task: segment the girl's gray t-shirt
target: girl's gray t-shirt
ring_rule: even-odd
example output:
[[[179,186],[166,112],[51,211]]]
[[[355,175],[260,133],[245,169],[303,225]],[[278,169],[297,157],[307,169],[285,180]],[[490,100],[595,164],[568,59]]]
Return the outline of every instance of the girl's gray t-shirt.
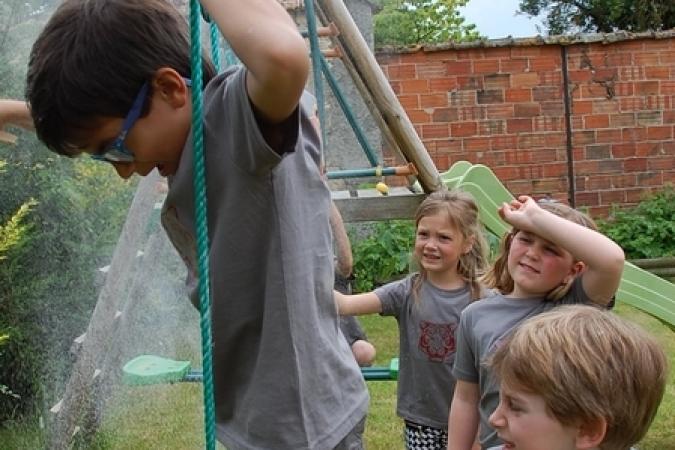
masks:
[[[563,304],[593,303],[583,290],[581,278],[577,277],[566,295],[556,302],[548,301],[543,298],[508,298],[496,292],[485,298],[472,304],[463,311],[457,335],[457,351],[453,371],[454,376],[459,380],[479,384],[480,442],[483,449],[501,444],[494,429],[489,424],[488,419],[499,403],[499,385],[484,363],[486,359],[515,328],[526,319]]]
[[[455,354],[455,335],[459,322],[461,312],[471,301],[469,286],[455,290],[443,290],[426,281],[422,283],[417,302],[412,292],[413,281],[419,274],[413,274],[403,279],[378,288],[375,293],[382,303],[382,315],[395,317],[398,321],[400,342],[397,414],[404,419],[419,424],[447,430],[449,407],[454,392],[455,380],[452,371]]]
[[[216,420],[217,438],[230,449],[330,449],[335,447],[367,413],[368,395],[364,380],[347,344],[340,333],[337,311],[333,296],[333,256],[329,217],[330,193],[319,171],[320,156],[318,136],[308,119],[307,111],[299,108],[287,129],[285,150],[281,156],[267,145],[258,126],[245,87],[246,70],[240,67],[228,70],[211,81],[204,91],[204,141],[208,207],[208,226]],[[188,268],[188,286],[193,303],[198,304],[196,288],[197,275],[193,197],[192,138],[190,134],[183,151],[178,171],[170,180],[170,187],[162,214],[163,226]]]

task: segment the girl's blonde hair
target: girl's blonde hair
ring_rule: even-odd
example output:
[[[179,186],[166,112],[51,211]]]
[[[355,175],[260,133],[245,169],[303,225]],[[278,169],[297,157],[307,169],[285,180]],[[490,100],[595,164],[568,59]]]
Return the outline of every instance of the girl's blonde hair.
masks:
[[[457,190],[450,190],[442,189],[428,195],[419,206],[415,215],[415,228],[419,225],[420,220],[425,217],[441,213],[445,214],[451,226],[462,234],[463,239],[472,242],[470,251],[460,256],[458,263],[457,272],[470,286],[472,299],[482,298],[482,289],[478,279],[483,274],[487,264],[487,244],[481,223],[478,216],[478,207],[473,198],[470,194]],[[426,271],[417,260],[419,268],[419,275],[415,280],[413,286],[413,293],[417,299],[423,281],[429,276]]]
[[[521,230],[514,227],[501,239],[498,256],[481,281],[489,288],[497,289],[501,294],[510,294],[514,289],[514,282],[508,270],[508,256],[514,236]],[[558,216],[593,230],[597,231],[597,226],[593,220],[586,214],[576,210],[565,204],[546,200],[548,201],[539,201],[538,205],[543,209]],[[563,297],[569,290],[574,279],[570,279],[568,283],[558,286],[548,293],[546,297],[547,300],[556,301]]]
[[[645,331],[610,312],[586,305],[564,305],[526,320],[502,343],[488,360],[488,365],[503,385],[542,397],[550,414],[563,425],[574,426],[603,418],[607,423],[606,435],[598,447],[604,450],[627,449],[642,439],[653,420],[664,393],[667,377],[668,364],[664,353],[657,342]]]

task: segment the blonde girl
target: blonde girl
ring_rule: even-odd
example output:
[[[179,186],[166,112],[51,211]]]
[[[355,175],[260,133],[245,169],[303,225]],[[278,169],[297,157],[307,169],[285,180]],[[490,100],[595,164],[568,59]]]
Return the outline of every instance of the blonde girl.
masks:
[[[457,354],[453,373],[457,380],[449,421],[449,450],[470,450],[477,432],[480,427],[480,444],[483,449],[502,444],[487,420],[499,403],[498,383],[483,362],[519,324],[528,318],[562,304],[582,303],[608,305],[612,300],[620,281],[624,260],[623,251],[617,244],[597,231],[594,223],[588,216],[563,204],[549,201],[538,203],[528,196],[522,196],[499,209],[500,216],[514,227],[502,240],[499,256],[484,278],[486,286],[495,290],[493,294],[463,311],[457,336]]]
[[[461,311],[474,300],[480,297],[481,291],[477,278],[484,270],[486,259],[486,243],[478,217],[478,207],[468,194],[457,191],[439,191],[429,195],[420,205],[415,215],[416,235],[413,256],[419,267],[419,272],[381,287],[372,292],[353,295],[344,295],[336,292],[336,302],[341,315],[357,315],[377,313],[396,317],[399,327],[400,345],[397,413],[405,422],[406,449],[444,449],[447,444],[447,425],[449,405],[455,382],[451,372],[455,351],[455,334]]]

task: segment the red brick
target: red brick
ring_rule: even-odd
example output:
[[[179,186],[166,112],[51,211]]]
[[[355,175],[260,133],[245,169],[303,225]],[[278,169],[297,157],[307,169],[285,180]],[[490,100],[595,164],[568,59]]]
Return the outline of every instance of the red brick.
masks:
[[[587,99],[594,98],[610,98],[607,87],[599,84],[589,84],[587,85],[581,85],[580,90],[581,94],[581,98]]]
[[[631,158],[623,161],[624,170],[627,172],[631,172],[644,171],[647,169],[647,158]]]
[[[577,206],[595,206],[599,204],[599,194],[596,192],[576,192],[576,200]]]
[[[471,121],[482,120],[486,118],[486,107],[481,105],[482,106],[467,106],[458,108],[458,121]]]
[[[608,129],[604,130],[598,130],[596,133],[596,143],[619,143],[623,141],[621,129]]]
[[[510,89],[505,89],[504,93],[506,102],[512,102],[516,103],[523,102],[530,102],[532,99],[532,90],[528,88],[508,88]]]
[[[473,64],[474,69],[474,73],[480,74],[481,73],[497,73],[499,70],[499,60],[493,59],[486,59],[484,60],[474,61]]]
[[[492,105],[487,105],[487,119],[506,119],[510,118],[514,116],[514,106],[509,104],[496,104]]]
[[[545,134],[537,133],[538,134],[523,133],[518,134],[518,148],[521,149],[537,148],[541,148],[546,146]]]
[[[647,127],[647,135],[649,140],[665,140],[673,138],[673,126],[653,126],[651,127]]]
[[[406,111],[409,118],[412,122],[416,124],[427,123],[431,122],[431,115],[425,111],[417,109]]]
[[[491,140],[491,149],[496,150],[502,150],[504,149],[509,150],[513,150],[517,148],[517,136],[513,135],[503,135],[499,136],[493,136]]]
[[[504,93],[502,89],[493,89],[491,90],[481,90],[477,91],[477,104],[487,104],[504,103]]]
[[[504,134],[506,130],[506,125],[504,120],[487,120],[478,122],[478,135],[487,135],[491,136]]]
[[[562,89],[558,86],[539,86],[532,89],[533,99],[535,102],[540,101],[550,101],[556,99],[562,98]]]
[[[675,158],[671,155],[672,156],[660,157],[653,157],[648,159],[648,166],[649,170],[658,170],[671,171],[675,169]]]
[[[467,138],[463,140],[463,149],[471,152],[488,151],[490,148],[490,142],[489,138],[481,137],[476,138]]]
[[[537,103],[518,103],[514,105],[514,117],[532,117],[539,116],[541,112],[541,106]]]
[[[666,66],[662,66],[660,67],[646,67],[645,72],[646,78],[650,79],[667,80],[670,78],[670,67]]]
[[[458,85],[457,79],[454,76],[449,78],[437,78],[429,79],[429,90],[432,92],[440,92],[438,91],[448,92],[457,89]]]
[[[635,89],[635,84],[632,82],[618,82],[613,85],[614,89],[614,93],[616,97],[625,97],[634,95]]]
[[[675,80],[673,81],[662,81],[660,84],[660,94],[665,95],[675,95]]]
[[[446,63],[442,61],[430,61],[426,63],[417,63],[416,68],[417,78],[424,79],[443,78],[448,76]]]
[[[433,124],[425,124],[421,125],[421,137],[424,139],[429,139],[446,138],[450,137],[448,126],[447,124],[441,124],[435,123]]]
[[[528,132],[532,131],[532,118],[517,118],[515,119],[507,119],[507,132],[509,133]]]
[[[458,108],[435,108],[432,115],[433,122],[440,123],[447,123],[457,121],[459,116]]]
[[[636,93],[638,95],[654,95],[659,94],[659,81],[642,81],[635,83]]]
[[[530,66],[531,70],[539,72],[546,71],[550,71],[558,69],[561,67],[561,60],[559,56],[549,56],[545,57],[534,58],[530,60]]]
[[[612,175],[595,175],[597,176],[586,177],[585,189],[590,190],[603,190],[611,188],[611,181]]]
[[[476,91],[454,91],[449,93],[450,105],[455,106],[459,106],[476,105]]]
[[[588,114],[592,113],[593,101],[589,100],[577,100],[572,103],[572,110],[573,114],[581,115]]]
[[[408,94],[425,93],[429,92],[429,80],[420,80],[415,79],[411,80],[400,80],[401,94]]]
[[[533,130],[538,132],[547,131],[564,131],[564,123],[562,117],[554,117],[540,116],[538,117],[534,117]]]
[[[610,115],[610,126],[616,128],[635,126],[636,121],[635,120],[635,113],[622,113],[620,114],[614,114]]]
[[[402,64],[398,65],[392,65],[388,66],[388,80],[396,80],[413,79],[417,78],[416,68],[416,64]]]
[[[621,203],[625,201],[626,196],[625,191],[613,190],[611,191],[602,191],[600,194],[601,204],[608,204]]]
[[[592,72],[586,69],[581,70],[568,70],[568,78],[571,83],[581,83],[590,82],[592,78]]]
[[[663,143],[657,142],[636,142],[636,156],[656,156],[663,153]]]
[[[647,132],[646,128],[642,127],[636,128],[624,128],[620,130],[621,132],[622,140],[625,142],[636,142],[645,141],[647,138]]]
[[[483,83],[483,77],[476,75],[471,75],[467,76],[456,76],[457,85],[460,90],[474,90],[483,89],[484,84]]]
[[[510,84],[510,78],[511,78],[509,74],[490,74],[484,76],[484,87],[487,89],[504,89],[509,88]]]
[[[463,61],[450,61],[446,63],[446,68],[448,75],[459,75],[461,74],[465,75],[473,73],[472,66],[471,62]]]
[[[619,68],[619,79],[623,81],[636,81],[645,79],[645,74],[644,67],[638,66],[631,66],[627,67],[623,67]]]
[[[598,169],[599,163],[598,161],[576,161],[574,164],[574,171],[579,175],[590,175],[598,173]]]
[[[511,79],[511,86],[515,88],[535,87],[535,86],[539,85],[539,77],[537,73],[533,72],[523,73],[512,74]]]
[[[539,46],[527,47],[524,46],[520,47],[511,47],[511,58],[515,59],[522,58],[529,58],[538,57],[541,53],[541,48],[543,48]]]
[[[606,114],[601,114],[599,115],[590,115],[584,116],[584,128],[588,129],[607,128],[609,127],[609,116]]]
[[[663,184],[663,176],[662,172],[644,172],[642,173],[638,173],[637,176],[638,185],[643,186],[658,186]]]
[[[656,66],[660,64],[659,57],[659,52],[640,52],[634,54],[634,64],[638,66]]]
[[[620,113],[620,103],[615,99],[611,100],[603,99],[601,100],[593,100],[592,103],[593,107],[592,110],[593,114],[599,114]]]
[[[564,106],[562,102],[558,101],[550,101],[548,102],[541,102],[541,114],[544,116],[562,116],[564,113]]]
[[[420,96],[413,94],[407,95],[399,95],[398,98],[399,102],[404,109],[408,110],[412,109],[416,109],[420,107]],[[447,96],[446,98],[446,105],[447,103]]]
[[[636,152],[636,143],[623,143],[621,144],[613,144],[611,148],[612,148],[612,156],[617,159],[631,157],[635,156]]]
[[[529,59],[500,59],[500,72],[513,74],[514,73],[520,73],[525,71],[529,66]]]
[[[452,137],[456,137],[471,136],[476,135],[477,131],[477,124],[474,122],[461,122],[457,123],[450,123],[450,134]]]
[[[567,163],[563,162],[562,163],[558,162],[559,163],[547,164],[543,166],[543,175],[546,177],[562,177],[567,175],[568,170]]]
[[[573,143],[576,145],[591,144],[596,143],[596,132],[592,130],[588,130],[584,131],[581,131],[573,133],[572,138]]]
[[[632,174],[619,174],[611,176],[611,188],[620,188],[633,187],[637,185],[637,179],[635,174],[631,173]]]

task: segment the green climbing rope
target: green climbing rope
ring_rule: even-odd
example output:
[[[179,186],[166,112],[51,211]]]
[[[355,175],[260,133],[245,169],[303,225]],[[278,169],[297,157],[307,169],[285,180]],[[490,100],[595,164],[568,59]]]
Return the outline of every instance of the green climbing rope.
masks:
[[[204,381],[203,386],[204,418],[206,450],[215,450],[215,408],[213,391],[211,317],[209,286],[209,260],[205,168],[203,142],[203,134],[202,87],[203,83],[200,32],[201,8],[198,0],[190,0],[191,75],[192,81],[192,115],[194,192],[199,283],[198,287],[200,311],[200,323]]]

